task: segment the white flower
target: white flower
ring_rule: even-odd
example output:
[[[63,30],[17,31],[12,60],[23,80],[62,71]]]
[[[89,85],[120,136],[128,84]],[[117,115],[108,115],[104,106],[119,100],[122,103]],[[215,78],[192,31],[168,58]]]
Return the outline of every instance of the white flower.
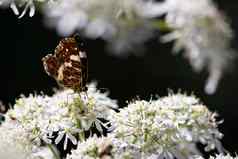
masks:
[[[117,102],[116,100],[113,100],[108,97],[109,93],[108,91],[107,93],[107,91],[103,93],[99,91],[100,89],[101,88],[97,89],[96,85],[98,84],[95,82],[90,83],[87,87],[88,87],[88,89],[87,93],[89,97],[93,97],[95,99],[95,103],[96,107],[95,108],[102,113],[106,111],[108,109],[104,109],[108,107],[115,109],[119,108],[118,107]],[[103,110],[100,110],[101,109]]]
[[[121,108],[119,113],[114,113],[110,119],[115,126],[115,130],[112,132],[116,139],[124,143],[129,147],[133,147],[139,151],[143,157],[153,156],[169,158],[173,156],[177,158],[186,158],[194,154],[200,154],[195,144],[199,142],[207,145],[205,149],[208,150],[216,148],[220,150],[223,147],[220,147],[219,140],[223,135],[217,129],[217,123],[215,119],[215,115],[208,110],[205,106],[200,104],[198,99],[180,94],[176,95],[172,95],[149,102],[145,101],[136,101],[127,105],[129,106],[122,109]]]
[[[67,130],[63,130],[63,131],[58,132],[58,135],[56,139],[55,140],[56,145],[57,144],[61,141],[64,136],[65,136],[64,145],[63,143],[64,147],[63,145],[64,150],[66,150],[68,142],[68,138],[75,146],[77,144],[77,140],[71,133],[66,131]]]
[[[165,20],[167,24],[173,31],[162,38],[164,42],[175,40],[174,52],[177,52],[184,48],[185,52],[184,54],[191,64],[195,71],[200,71],[204,68],[207,67],[209,74],[209,76],[206,83],[205,90],[208,94],[213,94],[224,71],[229,64],[233,56],[233,52],[230,47],[230,41],[232,37],[232,31],[230,25],[226,21],[224,15],[221,14],[212,2],[211,0],[166,0],[163,5],[166,16]]]
[[[91,130],[89,129],[94,126],[101,133],[103,133],[103,127],[109,130],[108,123],[104,123],[99,120],[103,119],[109,122],[108,118],[113,108],[117,108],[116,102],[115,100],[111,100],[107,97],[107,93],[100,93],[98,90],[97,92],[95,84],[90,84],[86,97],[84,91],[80,94],[76,93],[72,90],[58,91],[51,97],[44,95],[31,95],[28,97],[23,96],[16,101],[14,108],[9,110],[6,115],[7,118],[11,119],[11,118],[15,119],[19,122],[20,126],[32,134],[37,141],[42,140],[46,143],[54,143],[58,144],[64,137],[64,148],[65,150],[69,139],[73,144],[77,144],[76,136],[77,136],[85,131]]]

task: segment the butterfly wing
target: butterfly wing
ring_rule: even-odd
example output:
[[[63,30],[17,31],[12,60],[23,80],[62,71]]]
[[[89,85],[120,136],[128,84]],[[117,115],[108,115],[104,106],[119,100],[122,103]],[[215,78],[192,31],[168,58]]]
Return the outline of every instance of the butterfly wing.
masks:
[[[48,75],[53,77],[56,78],[58,77],[58,71],[60,67],[60,63],[58,61],[56,57],[51,54],[48,54],[48,55],[43,58],[42,57],[43,65],[45,70]]]
[[[88,72],[86,52],[82,52],[79,48],[77,42],[74,37],[72,38],[65,38],[62,40],[60,42],[57,46],[55,50],[55,54],[53,55],[50,54],[43,58],[43,61],[44,67],[48,75],[53,76],[61,86],[73,89],[79,91],[86,91],[86,85]]]

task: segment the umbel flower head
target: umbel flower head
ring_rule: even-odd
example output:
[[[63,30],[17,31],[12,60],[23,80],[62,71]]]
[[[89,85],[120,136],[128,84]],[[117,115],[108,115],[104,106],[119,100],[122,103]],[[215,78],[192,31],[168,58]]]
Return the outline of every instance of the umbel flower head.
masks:
[[[180,94],[176,94],[156,100],[149,101],[136,101],[129,104],[128,107],[122,108],[119,113],[114,113],[110,119],[115,127],[115,129],[112,133],[121,145],[125,145],[129,148],[133,147],[135,152],[139,152],[141,157],[145,158],[154,156],[156,158],[162,157],[169,158],[173,157],[180,158],[187,158],[194,154],[199,154],[199,151],[196,146],[196,143],[201,143],[207,146],[204,149],[208,151],[216,148],[221,151],[222,151],[219,141],[222,135],[217,128],[217,123],[215,119],[216,114],[212,113],[194,97],[190,97]],[[139,153],[131,153],[135,155]]]
[[[33,135],[35,140],[42,140],[46,143],[54,143],[58,144],[64,137],[64,149],[66,149],[69,141],[76,145],[78,140],[77,137],[83,134],[84,131],[90,131],[91,127],[95,127],[100,133],[103,133],[103,129],[109,129],[108,124],[101,121],[100,119],[108,120],[108,116],[113,110],[110,108],[117,108],[116,101],[110,99],[104,94],[97,91],[94,84],[90,84],[86,97],[84,93],[80,94],[76,93],[72,90],[68,90],[58,91],[51,97],[46,95],[31,95],[28,97],[22,97],[17,100],[13,108],[7,112],[6,117],[13,119],[23,128],[29,132]]]

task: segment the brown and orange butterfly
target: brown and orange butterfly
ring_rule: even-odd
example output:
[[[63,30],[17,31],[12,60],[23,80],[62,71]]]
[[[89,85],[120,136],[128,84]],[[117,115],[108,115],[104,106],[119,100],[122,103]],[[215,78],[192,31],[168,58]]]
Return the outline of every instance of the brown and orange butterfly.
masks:
[[[59,85],[64,87],[65,88],[70,88],[76,91],[86,91],[87,89],[86,85],[88,76],[88,64],[86,52],[83,47],[83,43],[81,43],[78,36],[76,35],[77,36],[62,39],[59,43],[55,49],[54,54],[49,54],[42,58],[43,63],[44,67],[45,70],[48,75],[53,77],[58,83]]]

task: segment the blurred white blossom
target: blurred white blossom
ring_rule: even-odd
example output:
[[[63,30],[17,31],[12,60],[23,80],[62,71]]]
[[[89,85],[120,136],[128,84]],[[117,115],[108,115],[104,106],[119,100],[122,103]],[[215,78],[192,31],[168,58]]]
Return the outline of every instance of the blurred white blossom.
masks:
[[[38,4],[43,3],[47,3],[52,0],[0,0],[0,6],[10,7],[13,10],[14,14],[18,16],[18,18],[22,18],[29,10],[29,15],[30,17],[34,16],[36,9],[36,5],[34,4],[40,3]],[[19,9],[21,10],[22,8],[22,11],[19,11]]]
[[[195,71],[200,71],[207,67],[209,76],[206,82],[205,92],[212,95],[216,90],[218,84],[222,76],[234,57],[233,51],[230,47],[230,42],[232,38],[232,30],[225,17],[216,7],[211,0],[166,0],[162,2],[135,0],[123,0],[119,1],[105,0],[100,1],[92,0],[86,2],[82,0],[71,0],[69,1],[61,0],[46,6],[47,24],[55,25],[60,35],[69,35],[76,31],[83,32],[84,35],[94,38],[101,37],[108,41],[111,45],[110,46],[113,50],[120,53],[128,49],[132,50],[136,49],[138,55],[142,44],[144,42],[154,35],[154,31],[161,27],[154,27],[158,17],[165,14],[165,24],[171,29],[170,33],[161,38],[165,42],[175,40],[174,53],[184,49],[184,55],[189,61]]]
[[[115,101],[109,99],[106,95],[99,92],[95,89],[95,84],[91,84],[88,91],[86,95],[83,93],[79,94],[71,90],[58,91],[51,97],[44,95],[31,95],[28,97],[22,97],[17,100],[13,108],[7,112],[6,116],[10,118],[16,119],[22,127],[32,133],[37,140],[43,139],[47,143],[52,143],[53,140],[57,145],[64,138],[64,149],[66,149],[69,141],[76,145],[77,144],[77,140],[75,136],[77,136],[85,131],[89,131],[92,126],[96,127],[98,131],[102,133],[103,127],[109,129],[108,124],[100,121],[101,118],[107,120],[108,115],[113,111],[111,108],[116,108],[117,106]],[[57,132],[57,136],[53,133]],[[54,140],[52,139],[57,138]]]
[[[144,158],[155,156],[160,157],[170,158],[174,157],[179,158],[187,158],[195,154],[200,155],[195,143],[201,143],[206,145],[205,150],[209,151],[216,148],[220,151],[223,151],[219,141],[223,135],[218,131],[217,126],[218,123],[215,119],[216,114],[212,113],[194,97],[189,97],[181,94],[177,94],[148,102],[146,101],[136,101],[127,105],[129,106],[122,109],[121,108],[119,113],[114,113],[110,119],[115,127],[115,129],[112,133],[121,144],[119,145],[126,145],[125,149],[133,147],[134,151],[140,152],[141,157]]]
[[[50,5],[46,5],[44,13],[47,15],[46,24],[56,27],[59,34],[65,36],[70,35],[76,31],[80,31],[81,32],[88,37],[93,38],[100,37],[112,43],[112,50],[119,52],[130,49],[135,49],[134,44],[140,44],[146,40],[153,35],[153,28],[149,21],[146,17],[148,11],[146,5],[148,2],[141,0],[122,0],[118,1],[108,0],[86,0],[88,1],[80,0],[59,0]]]
[[[227,22],[225,16],[220,12],[218,10],[211,0],[166,0],[163,6],[166,16],[165,20],[167,24],[173,31],[163,37],[163,41],[167,42],[168,41],[175,40],[174,52],[178,52],[182,49],[185,49],[185,56],[193,67],[195,71],[201,71],[205,67],[207,67],[209,74],[209,76],[206,83],[205,90],[208,94],[213,94],[222,75],[227,66],[231,63],[231,59],[234,57],[233,52],[230,47],[230,42],[232,38],[232,30],[230,26]]]

